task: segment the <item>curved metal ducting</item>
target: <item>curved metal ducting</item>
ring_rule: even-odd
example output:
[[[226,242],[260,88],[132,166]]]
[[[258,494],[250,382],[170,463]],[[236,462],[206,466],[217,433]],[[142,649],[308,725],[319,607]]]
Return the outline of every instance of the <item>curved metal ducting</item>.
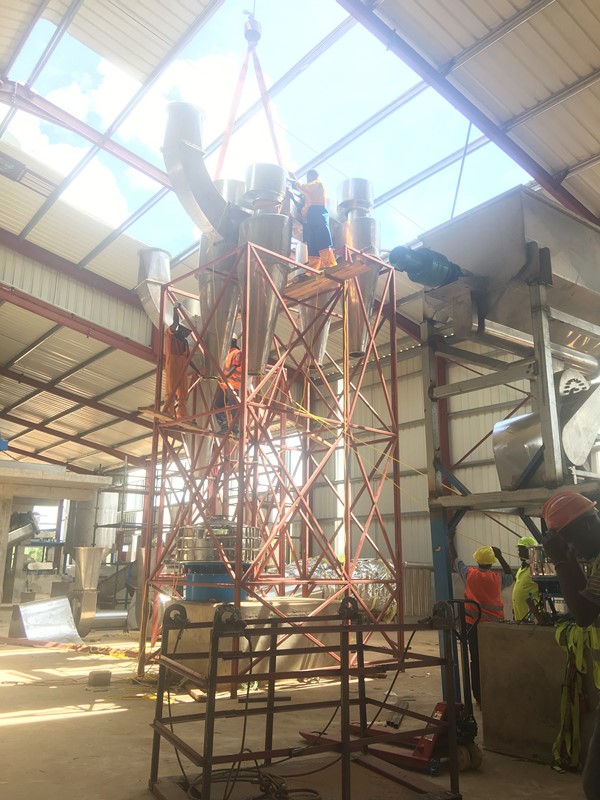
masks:
[[[347,246],[373,256],[379,257],[380,245],[380,234],[378,221],[369,216],[373,203],[373,190],[369,181],[357,178],[344,180],[338,189],[338,211],[347,217],[337,230],[335,236],[335,244],[337,249]],[[365,354],[368,338],[368,330],[362,307],[363,302],[368,319],[371,317],[379,273],[377,265],[373,264],[370,269],[349,282],[348,313],[348,344],[351,357],[359,357]]]
[[[205,166],[201,132],[201,118],[199,109],[187,103],[175,102],[168,106],[168,119],[163,148],[164,161],[175,192],[187,213],[204,234],[231,241],[236,241],[239,223],[247,215],[243,210],[225,200],[213,182]]]
[[[138,279],[138,285],[134,288],[147,315],[155,327],[160,328],[161,292],[161,287],[170,281],[170,254],[165,250],[158,248],[145,248],[138,251],[139,262]],[[165,311],[165,317],[167,321],[172,321],[172,304],[168,300]]]
[[[238,264],[239,287],[243,305],[248,290],[248,306],[247,311],[248,327],[243,345],[247,352],[248,362],[248,374],[253,375],[262,373],[265,369],[269,356],[279,309],[279,300],[265,274],[265,269],[279,293],[284,292],[291,266],[287,262],[278,260],[275,256],[260,253],[260,259],[264,267],[264,271],[257,259],[252,255],[247,266],[243,257]],[[292,221],[288,215],[268,213],[259,213],[244,221],[240,227],[239,244],[252,243],[272,252],[290,257]]]
[[[149,319],[156,328],[160,328],[161,308],[161,287],[170,281],[170,254],[166,251],[159,248],[145,248],[138,251],[139,261],[138,283],[135,290]],[[199,329],[201,317],[201,308],[199,300],[185,296],[182,300],[182,305],[188,315],[190,322],[182,320],[182,324],[192,326],[195,330]],[[166,297],[165,308],[165,325],[171,325],[173,318],[173,303]],[[204,358],[202,352],[196,351],[192,360],[195,367],[200,371],[204,365]]]

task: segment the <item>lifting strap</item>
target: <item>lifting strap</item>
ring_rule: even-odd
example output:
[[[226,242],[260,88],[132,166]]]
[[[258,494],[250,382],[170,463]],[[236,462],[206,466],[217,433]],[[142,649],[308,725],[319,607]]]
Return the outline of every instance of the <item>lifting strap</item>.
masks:
[[[251,54],[257,82],[277,160],[278,166],[283,167],[282,159],[276,135],[268,93],[259,59],[256,50],[256,42],[249,41],[235,91],[220,151],[215,174],[215,180],[219,179],[232,133],[248,70],[249,60]]]

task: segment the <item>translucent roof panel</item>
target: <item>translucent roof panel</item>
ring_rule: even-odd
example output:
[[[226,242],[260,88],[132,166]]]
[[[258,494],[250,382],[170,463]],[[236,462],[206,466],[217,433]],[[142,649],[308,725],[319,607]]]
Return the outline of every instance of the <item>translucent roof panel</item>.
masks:
[[[129,228],[127,232],[128,236],[145,243],[152,247],[157,247],[167,250],[173,254],[178,253],[199,238],[199,232],[172,192],[155,205]]]

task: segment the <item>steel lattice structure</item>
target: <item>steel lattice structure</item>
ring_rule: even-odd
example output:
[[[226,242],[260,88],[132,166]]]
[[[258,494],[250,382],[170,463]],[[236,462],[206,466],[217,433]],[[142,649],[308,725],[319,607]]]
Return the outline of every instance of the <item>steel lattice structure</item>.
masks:
[[[268,274],[268,259],[276,254],[249,243],[235,251],[236,265],[228,273],[232,282],[246,269],[247,280],[241,282],[242,343],[249,340],[250,275],[258,270],[277,296],[280,313],[265,374],[249,377],[247,349],[242,347],[243,370],[239,403],[227,411],[239,420],[239,440],[216,434],[212,396],[216,382],[193,373],[194,356],[205,352],[204,329],[195,331],[193,321],[183,312],[184,324],[190,328],[190,415],[176,420],[162,416],[164,359],[161,354],[157,376],[153,444],[144,539],[146,578],[144,609],[148,609],[152,593],[167,588],[177,598],[186,579],[166,566],[172,563],[181,526],[205,527],[226,567],[228,585],[233,584],[236,606],[245,593],[277,614],[271,598],[284,595],[324,596],[314,614],[344,597],[354,597],[371,620],[381,622],[395,613],[402,623],[402,563],[398,445],[397,331],[394,270],[379,260],[346,247],[344,263],[321,277],[290,284],[280,294]],[[219,269],[219,259],[167,284],[163,289],[162,342],[165,334],[164,311],[168,302],[176,303],[189,296],[189,287],[202,269]],[[328,353],[322,366],[315,361],[315,338],[329,320],[342,340],[342,357],[338,364]],[[210,524],[215,515],[227,516],[236,527],[235,554],[225,553]],[[355,578],[358,561],[368,553],[387,565],[388,579]],[[359,320],[366,325],[366,347],[363,357],[351,358],[348,345],[348,322]],[[379,303],[362,296],[360,276],[373,269],[377,275]],[[245,525],[258,529],[260,541],[250,560],[243,550]],[[392,493],[393,523],[387,525],[379,506],[384,487]],[[376,581],[385,598],[374,609],[364,598],[365,590]],[[339,511],[337,520],[328,526],[319,519],[324,500]],[[301,326],[299,309],[319,302],[323,312],[312,315],[311,323]],[[382,399],[375,407],[364,391],[367,376],[371,392],[375,383]],[[141,624],[141,649],[145,648],[148,616]],[[277,256],[292,272],[302,265]],[[324,566],[333,577],[317,577]],[[397,641],[388,636],[390,643],[402,646],[400,630]],[[152,639],[157,635],[157,621],[154,614]]]

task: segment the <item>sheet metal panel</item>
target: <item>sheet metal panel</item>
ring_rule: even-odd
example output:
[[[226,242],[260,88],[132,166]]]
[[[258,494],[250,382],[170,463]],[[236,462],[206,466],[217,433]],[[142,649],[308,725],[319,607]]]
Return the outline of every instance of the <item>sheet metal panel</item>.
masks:
[[[38,0],[3,0],[1,9],[0,20],[0,73],[4,74],[6,65],[15,51],[20,41],[25,34],[29,25],[30,20],[35,14],[40,4]]]
[[[95,246],[112,231],[112,227],[97,219],[83,213],[73,206],[62,200],[58,200],[49,210],[29,233],[27,239],[37,245],[52,252],[58,253],[63,257],[76,264]],[[89,189],[93,191],[91,183]]]
[[[0,175],[0,194],[2,198],[0,205],[0,226],[12,233],[18,235],[32,217],[43,204],[45,197],[32,191],[18,183]],[[14,151],[20,155],[18,160],[23,161],[20,151]],[[0,114],[2,114],[4,107],[0,104]],[[5,149],[0,147],[0,152]]]
[[[9,303],[4,303],[0,308],[0,361],[4,364],[49,330],[54,327],[54,323],[35,315]],[[21,361],[14,367],[18,371],[21,367]]]
[[[220,6],[223,0],[172,0],[167,4],[149,0],[138,0],[134,3],[119,4],[106,0],[95,0],[83,4],[69,29],[71,35],[108,60],[119,65],[129,74],[141,80],[149,76],[158,62],[164,58],[176,42],[190,27],[202,12],[210,12]],[[53,0],[44,14],[57,25],[70,4],[66,0]]]
[[[151,370],[140,368],[140,360],[119,351],[113,351],[81,370],[62,382],[62,386],[85,396],[92,397],[111,390],[136,377],[147,373]],[[111,394],[105,402],[113,405],[113,398]],[[152,376],[151,381],[153,390],[154,380]],[[136,389],[141,385],[136,383]]]
[[[76,315],[143,344],[149,345],[151,340],[151,323],[143,311],[134,309],[129,305],[75,282],[69,278],[30,259],[18,255],[0,246],[0,281],[23,291]]]
[[[138,249],[149,246],[126,236],[120,236],[105,249],[95,258],[86,265],[86,269],[127,288],[133,289],[137,284],[139,258],[138,257]],[[198,266],[197,261],[190,269]]]
[[[18,362],[14,368],[40,380],[52,380],[69,371],[91,357],[105,350],[107,346],[102,343],[84,336],[66,328],[62,328],[42,343],[34,350]]]

